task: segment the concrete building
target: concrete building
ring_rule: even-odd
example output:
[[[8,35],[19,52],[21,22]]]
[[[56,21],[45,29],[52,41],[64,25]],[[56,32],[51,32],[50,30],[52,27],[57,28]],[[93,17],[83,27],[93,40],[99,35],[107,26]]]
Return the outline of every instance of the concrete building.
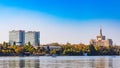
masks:
[[[101,46],[112,46],[113,44],[113,43],[112,39],[107,39],[105,38],[107,37],[103,36],[102,31],[102,29],[100,29],[100,35],[95,37],[97,38],[96,39],[92,39],[90,40],[90,44]]]
[[[25,44],[28,44],[30,42],[31,45],[36,46],[34,45],[39,45],[40,43],[39,39],[40,37],[40,32],[33,31],[29,31],[25,33]]]
[[[15,31],[14,29],[13,31],[9,31],[9,41],[10,45],[16,44],[17,45],[24,45],[25,41],[24,43],[25,39],[25,31],[21,30]]]

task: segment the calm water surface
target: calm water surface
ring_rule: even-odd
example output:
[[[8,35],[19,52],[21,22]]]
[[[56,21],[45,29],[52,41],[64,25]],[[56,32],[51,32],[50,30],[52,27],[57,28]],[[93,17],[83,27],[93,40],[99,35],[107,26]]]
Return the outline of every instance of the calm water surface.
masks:
[[[41,56],[43,57],[0,57],[0,68],[120,68],[120,57],[118,56],[67,56],[51,57],[52,56],[47,57]]]

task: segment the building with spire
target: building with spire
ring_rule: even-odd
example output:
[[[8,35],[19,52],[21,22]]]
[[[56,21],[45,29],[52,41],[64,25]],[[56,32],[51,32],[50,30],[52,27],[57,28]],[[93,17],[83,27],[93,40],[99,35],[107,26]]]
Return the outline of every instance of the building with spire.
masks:
[[[90,44],[98,46],[112,46],[113,44],[113,43],[112,39],[106,39],[106,38],[102,33],[102,29],[100,29],[100,35],[96,36],[96,39],[92,39],[90,40]]]

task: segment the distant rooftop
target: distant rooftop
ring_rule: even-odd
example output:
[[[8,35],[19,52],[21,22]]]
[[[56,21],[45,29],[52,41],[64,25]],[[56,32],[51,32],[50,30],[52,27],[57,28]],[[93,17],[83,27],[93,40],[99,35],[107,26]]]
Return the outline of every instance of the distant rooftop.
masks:
[[[9,32],[14,32],[23,31],[25,30],[13,30],[11,31]]]
[[[13,32],[24,31],[25,33],[25,30],[13,30],[9,32]],[[30,33],[39,32],[41,31],[27,31],[27,33]]]
[[[27,33],[31,33],[38,32],[40,31],[27,31]]]

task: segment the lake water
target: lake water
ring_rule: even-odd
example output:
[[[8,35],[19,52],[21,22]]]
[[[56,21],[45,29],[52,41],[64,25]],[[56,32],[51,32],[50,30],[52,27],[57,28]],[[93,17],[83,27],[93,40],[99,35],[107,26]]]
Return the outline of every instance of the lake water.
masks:
[[[120,68],[120,57],[118,56],[63,56],[53,57],[49,56],[49,57],[42,56],[40,57],[0,57],[0,68]]]

